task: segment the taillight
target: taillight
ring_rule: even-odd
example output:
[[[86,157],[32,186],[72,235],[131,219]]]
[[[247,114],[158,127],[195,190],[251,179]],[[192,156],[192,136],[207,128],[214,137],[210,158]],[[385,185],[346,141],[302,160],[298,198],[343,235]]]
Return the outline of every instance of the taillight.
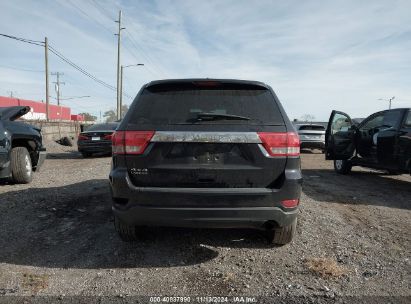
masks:
[[[115,131],[112,137],[112,150],[113,154],[125,154],[124,145],[125,132],[123,131]]]
[[[112,138],[112,146],[113,154],[143,154],[146,148],[149,143],[155,132],[156,131],[116,131]]]
[[[104,140],[112,140],[113,134],[113,133],[105,135],[103,137]]]
[[[88,140],[89,138],[87,136],[79,134],[81,135],[78,136],[78,140],[81,140],[79,141],[84,140]]]
[[[264,147],[270,156],[277,157],[296,156],[300,156],[300,142],[298,134],[294,132],[287,132],[289,133],[282,132],[278,133],[272,132],[257,132],[260,138]]]
[[[286,208],[293,208],[297,207],[299,203],[299,199],[288,199],[290,200],[285,200],[281,201],[281,205]]]

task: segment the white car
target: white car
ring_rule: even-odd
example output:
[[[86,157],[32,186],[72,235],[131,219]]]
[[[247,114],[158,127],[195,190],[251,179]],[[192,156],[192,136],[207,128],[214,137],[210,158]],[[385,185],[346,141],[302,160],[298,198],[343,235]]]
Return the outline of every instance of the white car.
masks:
[[[320,149],[324,154],[325,142],[325,130],[326,132],[325,126],[318,124],[296,124],[295,127],[298,133],[300,140],[301,144],[300,148],[303,149],[307,148],[308,149]]]

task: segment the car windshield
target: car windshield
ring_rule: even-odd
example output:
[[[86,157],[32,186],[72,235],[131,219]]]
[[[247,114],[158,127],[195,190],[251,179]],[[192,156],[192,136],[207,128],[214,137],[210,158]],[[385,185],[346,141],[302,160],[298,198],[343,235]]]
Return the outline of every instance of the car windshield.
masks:
[[[138,101],[134,109],[130,122],[134,124],[185,124],[196,123],[219,124],[243,124],[280,125],[284,124],[281,114],[273,95],[270,90],[264,87],[253,85],[232,85],[219,85],[215,87],[197,87],[189,83],[185,83],[176,85],[164,84],[146,88],[139,97]],[[211,119],[196,119],[201,116],[207,116]],[[213,120],[210,116],[214,116]]]

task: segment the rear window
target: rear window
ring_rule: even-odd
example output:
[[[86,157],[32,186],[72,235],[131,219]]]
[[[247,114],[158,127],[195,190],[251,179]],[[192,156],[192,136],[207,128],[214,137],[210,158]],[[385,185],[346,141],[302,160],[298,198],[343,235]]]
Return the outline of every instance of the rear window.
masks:
[[[96,124],[86,129],[88,130],[85,131],[112,131],[116,129],[118,125],[117,123],[108,123],[106,124]]]
[[[325,131],[325,127],[324,126],[310,125],[303,125],[305,126],[301,126],[300,125],[299,130],[310,130],[321,131]]]
[[[180,83],[178,84],[167,84],[155,85],[145,89],[140,96],[134,109],[129,122],[136,124],[247,124],[270,125],[285,125],[281,113],[271,92],[266,88],[254,85],[221,84],[209,86],[201,86],[194,83]],[[250,120],[235,120],[217,119],[209,121],[197,121],[195,120],[199,113],[211,113],[221,115],[232,115],[246,117]]]

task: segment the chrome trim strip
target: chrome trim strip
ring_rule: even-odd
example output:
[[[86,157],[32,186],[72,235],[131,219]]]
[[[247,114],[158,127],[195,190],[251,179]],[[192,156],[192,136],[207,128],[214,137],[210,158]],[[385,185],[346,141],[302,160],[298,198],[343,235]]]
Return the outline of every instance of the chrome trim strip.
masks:
[[[261,140],[256,132],[202,132],[188,131],[190,132],[182,131],[156,131],[156,132],[150,142],[186,142],[219,143],[261,143]]]

